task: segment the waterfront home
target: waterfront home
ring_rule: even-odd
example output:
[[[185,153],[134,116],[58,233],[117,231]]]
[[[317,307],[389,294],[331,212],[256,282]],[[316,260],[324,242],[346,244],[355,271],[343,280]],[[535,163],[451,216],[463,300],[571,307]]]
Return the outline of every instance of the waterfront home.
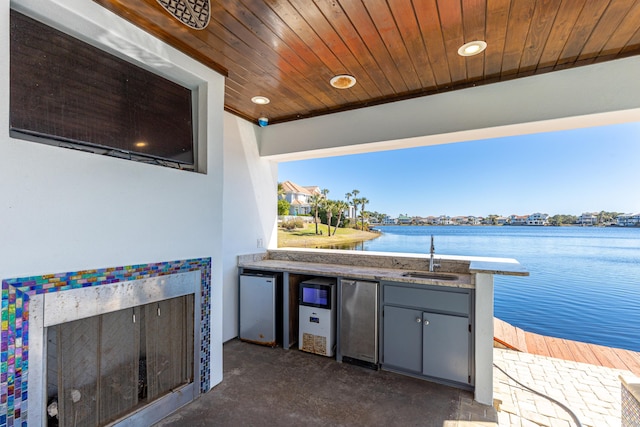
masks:
[[[456,216],[450,218],[451,223],[455,225],[463,225],[468,223],[468,217],[464,216]]]
[[[508,224],[513,225],[518,225],[516,226],[522,225],[526,225],[526,221],[528,217],[527,215],[522,216],[518,215],[510,215],[508,219]]]
[[[310,201],[311,197],[315,195],[322,197],[319,187],[304,187],[290,181],[284,181],[282,184],[282,188],[284,192],[284,197],[290,204],[289,215],[304,215],[312,213],[312,207]]]
[[[576,223],[585,226],[592,226],[598,224],[598,214],[596,213],[584,213],[579,216]]]
[[[505,225],[508,221],[508,217],[498,216],[496,217],[489,217],[482,219],[482,223],[486,225]]]
[[[408,225],[412,223],[413,222],[413,218],[409,216],[404,214],[400,214],[397,219],[397,223],[401,225]]]
[[[619,215],[616,219],[616,223],[618,226],[627,227],[640,226],[640,213],[632,213],[628,214]]]
[[[437,218],[435,223],[438,225],[452,225],[453,223],[452,219],[448,216],[444,215],[442,215]]]
[[[383,218],[382,223],[382,225],[396,225],[397,223],[397,218],[391,218],[391,217],[387,215]]]
[[[434,216],[428,216],[426,219],[426,224],[428,224],[432,225],[437,223],[438,218]]]
[[[47,351],[72,340],[58,327],[79,319],[93,339],[68,345],[84,358],[111,356],[114,364],[104,371],[104,394],[125,374],[150,369],[165,362],[150,351],[174,349],[181,357],[170,371],[175,380],[170,387],[142,378],[149,387],[111,395],[118,397],[161,396],[163,402],[131,414],[161,417],[223,382],[223,343],[238,336],[238,256],[277,247],[277,187],[279,162],[453,143],[548,132],[637,121],[640,116],[640,48],[634,38],[640,24],[630,2],[613,0],[585,14],[582,2],[542,5],[538,2],[430,2],[423,6],[385,2],[373,8],[368,2],[228,2],[202,0],[197,12],[183,0],[162,1],[12,0],[0,2],[0,194],[0,277],[3,283],[0,400],[0,425],[45,425],[49,378],[57,377]],[[491,352],[485,351],[475,380],[483,386],[478,401],[491,406]],[[60,409],[72,418],[75,410],[96,400],[71,386]],[[474,273],[482,276],[473,292],[483,292],[486,305],[465,315],[492,317],[490,274]],[[59,377],[98,383],[81,377],[93,371],[70,364]],[[475,345],[490,345],[492,326],[486,325]],[[430,185],[447,186],[435,177],[418,197],[428,198]],[[165,325],[167,309],[183,322]],[[143,317],[148,340],[137,339]],[[131,119],[146,118],[145,133]],[[89,406],[86,413],[113,418]],[[419,161],[427,169],[431,160],[426,156]],[[139,352],[142,341],[150,357]],[[468,186],[483,185],[476,178]],[[515,171],[511,179],[523,180]]]
[[[482,223],[482,218],[477,217],[473,216],[469,216],[468,218],[467,216],[467,223],[470,225],[478,225]]]
[[[549,219],[549,214],[535,213],[530,215],[529,215],[525,221],[525,225],[534,226],[545,226],[549,224],[548,217]]]

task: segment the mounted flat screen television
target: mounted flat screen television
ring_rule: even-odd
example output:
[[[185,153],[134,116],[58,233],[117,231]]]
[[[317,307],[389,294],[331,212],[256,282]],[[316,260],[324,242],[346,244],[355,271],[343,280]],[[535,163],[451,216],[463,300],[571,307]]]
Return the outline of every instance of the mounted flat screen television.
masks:
[[[122,158],[193,170],[195,161],[195,151],[192,90],[139,67],[19,13],[12,10],[10,29],[10,135],[17,138],[94,152]]]

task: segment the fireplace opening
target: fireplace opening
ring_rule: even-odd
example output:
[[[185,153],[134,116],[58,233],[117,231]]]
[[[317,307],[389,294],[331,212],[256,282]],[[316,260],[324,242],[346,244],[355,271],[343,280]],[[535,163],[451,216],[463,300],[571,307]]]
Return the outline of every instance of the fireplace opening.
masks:
[[[194,294],[189,294],[178,297],[124,309],[55,325],[46,328],[46,358],[47,412],[48,426],[102,426],[111,424],[194,382]]]

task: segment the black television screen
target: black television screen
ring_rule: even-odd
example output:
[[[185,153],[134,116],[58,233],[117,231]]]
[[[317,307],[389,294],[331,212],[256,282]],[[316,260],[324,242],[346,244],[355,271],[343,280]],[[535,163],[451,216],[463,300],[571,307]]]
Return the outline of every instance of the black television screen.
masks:
[[[130,63],[17,12],[12,10],[10,30],[10,131],[12,136],[72,148],[86,149],[94,152],[190,169],[194,164],[194,135],[192,115],[192,91],[180,85]]]

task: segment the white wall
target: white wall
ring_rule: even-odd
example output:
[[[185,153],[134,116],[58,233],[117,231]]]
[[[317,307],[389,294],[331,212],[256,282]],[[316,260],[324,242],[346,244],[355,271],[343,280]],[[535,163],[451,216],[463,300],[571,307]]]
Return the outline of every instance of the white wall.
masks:
[[[224,274],[223,340],[228,340],[238,335],[237,321],[238,317],[238,286],[237,255],[260,252],[277,246],[277,163],[259,158],[256,140],[256,132],[259,127],[226,112],[224,119],[225,160],[223,205],[224,207],[223,222],[224,226],[223,235],[224,248],[223,261]]]
[[[474,339],[475,347],[475,364],[474,368],[476,385],[474,395],[474,399],[482,404],[489,405],[493,405],[493,351],[494,325],[493,321],[494,317],[494,289],[493,274],[475,274],[476,295],[475,316],[475,335]]]
[[[222,380],[222,329],[224,252],[223,208],[224,166],[223,121],[224,78],[220,75],[135,28],[89,0],[23,0],[17,5],[22,9],[46,14],[46,21],[73,28],[76,35],[99,44],[116,46],[139,63],[192,87],[198,87],[202,127],[198,135],[204,145],[208,174],[192,173],[14,139],[9,137],[9,52],[9,1],[0,2],[0,148],[0,279],[104,267],[202,257],[212,257],[211,385]]]
[[[450,92],[301,120],[272,125],[262,129],[259,141],[261,155],[275,160],[286,161],[422,146],[604,125],[640,120],[640,56],[617,60]]]

